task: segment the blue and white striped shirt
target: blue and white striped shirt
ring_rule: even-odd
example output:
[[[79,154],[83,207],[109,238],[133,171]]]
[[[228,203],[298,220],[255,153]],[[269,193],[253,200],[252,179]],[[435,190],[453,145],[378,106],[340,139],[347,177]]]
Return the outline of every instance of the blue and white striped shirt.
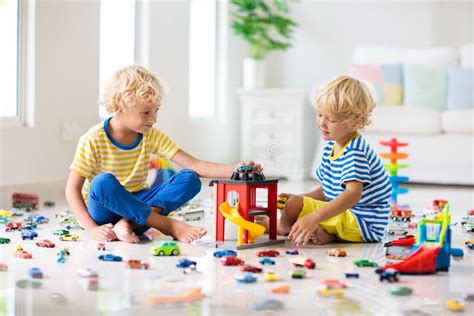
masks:
[[[352,180],[362,182],[363,188],[361,199],[350,209],[357,219],[364,241],[368,242],[373,241],[379,241],[382,239],[384,230],[388,222],[390,210],[390,206],[389,202],[392,189],[388,175],[379,157],[361,135],[357,134],[346,146],[337,156],[332,156],[335,141],[331,141],[327,142],[323,151],[322,161],[315,174],[322,184],[325,197],[329,202],[341,194],[345,189],[345,183]]]

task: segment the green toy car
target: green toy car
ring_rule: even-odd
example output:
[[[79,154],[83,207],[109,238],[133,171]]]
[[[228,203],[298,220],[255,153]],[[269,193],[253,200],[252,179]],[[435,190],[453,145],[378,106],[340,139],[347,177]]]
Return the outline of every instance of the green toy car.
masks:
[[[304,270],[300,269],[297,269],[293,271],[291,275],[293,279],[303,279],[305,277],[306,273]]]
[[[389,293],[392,295],[403,296],[407,296],[411,294],[412,293],[412,289],[408,287],[402,286],[398,286],[396,287],[392,287],[389,289]]]
[[[354,261],[354,264],[359,267],[376,267],[378,266],[377,263],[368,260],[362,259],[360,260],[358,260]]]
[[[57,229],[53,231],[53,234],[56,235],[61,236],[65,235],[69,235],[70,234],[69,230],[63,229]]]
[[[0,237],[0,244],[6,244],[10,242],[10,239],[8,238]]]
[[[170,241],[166,241],[164,242],[163,242],[157,246],[151,248],[149,253],[155,256],[176,256],[180,254],[180,249],[176,242]]]

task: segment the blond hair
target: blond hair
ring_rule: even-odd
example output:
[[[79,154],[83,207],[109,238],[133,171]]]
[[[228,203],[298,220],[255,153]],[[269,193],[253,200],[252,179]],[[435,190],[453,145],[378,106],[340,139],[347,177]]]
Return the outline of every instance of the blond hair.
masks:
[[[354,78],[347,76],[341,76],[320,87],[316,94],[316,109],[325,110],[332,114],[342,118],[343,124],[347,124],[355,129],[360,129],[370,124],[370,116],[376,104],[369,90],[365,84]]]
[[[104,106],[109,114],[114,113],[122,109],[130,108],[138,101],[148,104],[160,105],[165,94],[165,90],[157,75],[154,73],[141,66],[135,65],[122,68],[115,73],[107,86],[99,103],[100,105]]]

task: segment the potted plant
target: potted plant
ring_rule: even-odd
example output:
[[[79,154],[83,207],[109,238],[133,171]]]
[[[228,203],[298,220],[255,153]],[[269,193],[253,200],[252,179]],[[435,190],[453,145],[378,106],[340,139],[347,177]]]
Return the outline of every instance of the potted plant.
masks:
[[[291,47],[292,32],[297,25],[293,20],[288,17],[289,10],[288,5],[286,0],[231,0],[231,3],[237,10],[231,13],[231,25],[236,35],[243,38],[249,46],[250,54],[250,58],[244,59],[244,88],[258,88],[265,86],[265,66],[264,59],[272,50],[285,50]]]

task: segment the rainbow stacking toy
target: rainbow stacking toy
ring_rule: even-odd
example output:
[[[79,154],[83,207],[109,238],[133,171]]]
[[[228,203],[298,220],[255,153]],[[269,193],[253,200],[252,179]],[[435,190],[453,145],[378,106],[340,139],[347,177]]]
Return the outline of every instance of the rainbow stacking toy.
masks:
[[[398,153],[398,147],[404,147],[408,146],[408,143],[402,143],[398,142],[396,138],[393,138],[389,141],[380,141],[380,145],[390,147],[390,153],[382,153],[379,155],[383,158],[390,159],[390,163],[385,165],[386,170],[390,173],[390,181],[392,186],[392,190],[391,201],[392,205],[397,206],[398,195],[408,193],[408,188],[400,187],[399,188],[399,184],[408,182],[409,178],[405,176],[398,176],[398,169],[404,168],[408,168],[410,166],[407,164],[398,164],[397,161],[399,159],[404,159],[408,158],[409,154],[407,153]]]

